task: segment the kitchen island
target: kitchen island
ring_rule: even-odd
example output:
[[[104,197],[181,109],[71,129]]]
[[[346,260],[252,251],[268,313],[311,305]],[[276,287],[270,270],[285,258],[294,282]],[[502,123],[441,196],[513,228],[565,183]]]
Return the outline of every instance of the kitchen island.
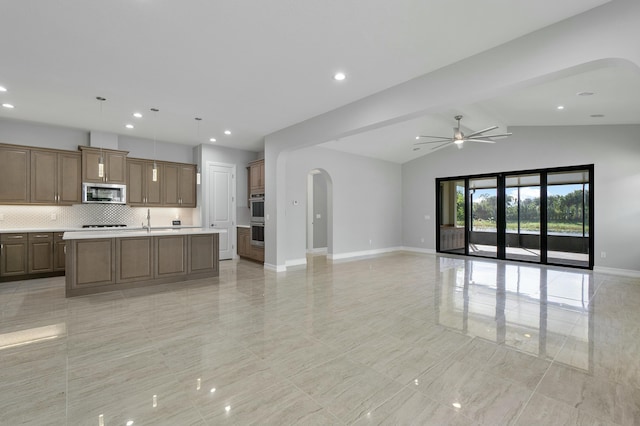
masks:
[[[130,229],[66,232],[62,238],[67,241],[66,250],[66,297],[76,296],[146,286],[214,277],[219,276],[219,234],[226,230],[203,228],[153,228],[149,230],[143,229]]]

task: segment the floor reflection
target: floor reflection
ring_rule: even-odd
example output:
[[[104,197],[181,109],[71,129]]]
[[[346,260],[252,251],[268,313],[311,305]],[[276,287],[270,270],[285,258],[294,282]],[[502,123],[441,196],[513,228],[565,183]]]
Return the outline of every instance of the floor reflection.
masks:
[[[593,371],[593,299],[595,288],[592,275],[588,273],[491,261],[465,260],[440,257],[436,268],[439,284],[434,287],[436,323],[473,337],[478,337],[528,353],[587,371]],[[572,345],[586,347],[586,356],[564,356],[567,352],[560,351],[567,342]]]

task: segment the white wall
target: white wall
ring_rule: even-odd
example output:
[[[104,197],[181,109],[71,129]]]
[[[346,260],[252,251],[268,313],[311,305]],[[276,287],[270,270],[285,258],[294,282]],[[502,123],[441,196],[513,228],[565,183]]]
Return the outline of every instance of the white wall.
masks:
[[[511,127],[512,136],[493,145],[466,143],[463,150],[448,147],[404,164],[402,168],[403,218],[403,240],[405,246],[435,250],[435,178],[440,177],[450,177],[473,174],[500,172],[590,164],[594,164],[594,174],[595,180],[593,189],[595,229],[595,265],[601,267],[640,271],[640,196],[640,134],[640,125],[619,125],[615,126],[591,126]],[[606,260],[600,257],[601,251],[607,251]],[[424,215],[431,215],[431,220],[425,220]],[[420,242],[421,237],[425,237],[425,243]]]
[[[323,169],[328,173],[332,181],[333,247],[333,256],[355,254],[359,252],[400,246],[402,241],[401,232],[401,166],[393,163],[340,152],[318,147],[312,147],[289,152],[286,164],[286,212],[285,210],[287,232],[285,264],[300,263],[306,257],[306,221],[307,179],[309,172],[315,169]]]
[[[14,120],[0,117],[0,143],[30,146],[46,148],[76,151],[80,145],[86,146],[89,145],[89,132],[83,130],[19,120]]]
[[[124,135],[118,135],[118,149],[130,152],[127,156],[135,158],[154,159],[161,161],[188,163],[196,163],[193,152],[193,146],[180,144],[157,141],[154,154],[154,143],[152,139],[140,138]]]

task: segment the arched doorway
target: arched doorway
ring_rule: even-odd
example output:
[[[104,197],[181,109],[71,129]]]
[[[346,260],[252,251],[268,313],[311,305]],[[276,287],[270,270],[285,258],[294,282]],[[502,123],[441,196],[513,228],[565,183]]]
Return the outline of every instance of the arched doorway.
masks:
[[[324,169],[315,169],[310,171],[307,178],[307,254],[318,255],[333,254],[333,217],[332,194],[333,192],[331,176]]]

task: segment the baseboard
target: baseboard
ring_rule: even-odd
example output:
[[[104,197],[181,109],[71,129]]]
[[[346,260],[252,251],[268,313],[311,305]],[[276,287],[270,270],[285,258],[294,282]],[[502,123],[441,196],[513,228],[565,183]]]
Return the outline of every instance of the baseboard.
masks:
[[[319,248],[307,249],[307,254],[316,255],[325,255],[329,252],[328,251],[327,247],[322,247],[324,248]]]
[[[640,278],[640,271],[636,270],[631,270],[612,268],[596,266],[594,268],[594,272],[606,274],[623,276],[636,278]]]
[[[264,264],[263,268],[266,270],[277,272],[285,272],[286,270],[286,266],[284,265],[276,265],[265,263]]]
[[[433,249],[429,249],[413,247],[404,246],[399,249],[402,251],[417,253],[427,254],[431,254],[435,255],[436,251]]]
[[[402,250],[402,247],[389,247],[387,248],[377,249],[361,251],[344,253],[336,254],[328,254],[327,257],[330,260],[341,260],[355,258],[371,256],[388,253],[400,251]]]
[[[289,260],[285,261],[285,270],[288,268],[300,266],[305,266],[307,263],[306,258],[299,258],[301,259],[297,259]]]

